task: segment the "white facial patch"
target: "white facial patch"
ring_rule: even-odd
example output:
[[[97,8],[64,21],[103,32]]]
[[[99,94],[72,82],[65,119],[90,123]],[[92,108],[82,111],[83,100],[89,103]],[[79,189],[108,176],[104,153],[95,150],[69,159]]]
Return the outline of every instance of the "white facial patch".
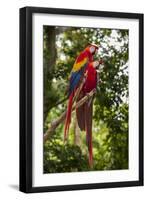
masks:
[[[93,46],[90,47],[90,51],[92,54],[95,50],[95,47]]]
[[[99,62],[98,61],[94,61],[93,63],[93,67],[96,68],[99,64]]]

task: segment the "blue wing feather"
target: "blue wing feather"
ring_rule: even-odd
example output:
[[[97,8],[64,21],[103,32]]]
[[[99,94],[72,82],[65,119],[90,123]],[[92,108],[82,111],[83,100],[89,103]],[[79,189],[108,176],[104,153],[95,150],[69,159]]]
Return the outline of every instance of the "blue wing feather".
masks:
[[[88,63],[86,63],[81,70],[80,70],[76,72],[72,72],[70,79],[69,96],[70,95],[72,91],[76,88],[80,80],[83,75],[84,69],[86,68],[87,64]]]
[[[81,73],[77,73],[77,72],[73,74],[72,75],[72,81],[70,81],[69,96],[74,89],[75,89],[79,82],[81,78]]]

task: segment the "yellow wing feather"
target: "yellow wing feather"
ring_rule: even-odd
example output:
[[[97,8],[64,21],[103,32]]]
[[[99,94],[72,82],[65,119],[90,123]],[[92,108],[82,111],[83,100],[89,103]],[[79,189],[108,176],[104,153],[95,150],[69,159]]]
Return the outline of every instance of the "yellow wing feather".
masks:
[[[73,66],[72,72],[74,72],[78,71],[88,62],[88,58],[84,58],[83,60],[79,62],[75,62]]]

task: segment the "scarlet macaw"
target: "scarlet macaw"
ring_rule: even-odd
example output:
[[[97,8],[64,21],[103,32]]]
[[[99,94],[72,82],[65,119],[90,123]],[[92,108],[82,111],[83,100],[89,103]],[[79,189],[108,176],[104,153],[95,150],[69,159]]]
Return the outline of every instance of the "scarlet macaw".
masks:
[[[64,140],[68,139],[67,138],[68,133],[71,120],[71,115],[73,102],[73,98],[75,98],[76,92],[78,88],[80,85],[81,81],[84,77],[84,74],[86,74],[85,81],[77,98],[77,100],[79,100],[85,96],[85,95],[91,91],[96,88],[97,82],[97,74],[96,67],[98,66],[99,62],[97,61],[93,61],[93,56],[96,52],[98,50],[98,46],[94,44],[91,44],[83,50],[77,58],[73,66],[73,68],[71,72],[70,80],[69,89],[68,93],[69,97],[65,122],[64,133]],[[92,166],[92,137],[92,111],[93,99],[94,98],[90,99],[77,109],[76,108],[76,113],[78,124],[80,129],[86,131],[86,139],[88,147],[89,155],[89,165]]]
[[[92,166],[93,162],[92,142],[92,123],[93,105],[93,97],[92,97],[87,101],[83,104],[83,105],[76,109],[76,114],[79,127],[81,130],[86,132],[86,140],[88,148],[89,154],[89,165]],[[84,84],[78,98],[78,101],[84,97],[88,93],[95,89],[99,80],[99,78],[96,69],[100,63],[101,62],[96,61],[94,62],[89,63],[86,69],[87,76]]]

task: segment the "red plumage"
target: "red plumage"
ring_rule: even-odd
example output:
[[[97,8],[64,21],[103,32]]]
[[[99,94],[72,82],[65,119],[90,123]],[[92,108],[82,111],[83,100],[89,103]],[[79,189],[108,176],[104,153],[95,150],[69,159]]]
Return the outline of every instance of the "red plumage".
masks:
[[[77,109],[76,112],[78,124],[80,129],[86,131],[86,141],[88,146],[89,156],[89,164],[92,168],[93,163],[93,159],[92,144],[92,122],[93,104],[93,97],[90,99]],[[96,70],[93,66],[91,62],[86,69],[87,75],[87,77],[84,85],[83,86],[82,90],[79,96],[78,100],[82,99],[85,95],[91,91],[96,88],[97,82],[97,74]]]
[[[67,138],[67,135],[68,133],[71,120],[72,105],[73,101],[72,103],[73,99],[74,91],[70,94],[67,108],[66,119],[66,121],[64,129],[64,142]]]
[[[97,72],[95,68],[94,66],[93,68],[93,63],[89,63],[89,64],[86,70],[87,74],[87,77],[85,83],[83,87],[83,91],[86,93],[88,93],[94,89],[95,87],[96,89],[97,81]]]
[[[73,67],[70,79],[69,92],[69,99],[67,107],[67,111],[66,115],[64,131],[64,140],[66,140],[68,135],[69,128],[71,120],[72,106],[75,100],[75,98],[77,102],[94,89],[96,88],[97,82],[97,74],[93,61],[93,56],[98,48],[96,45],[91,44],[87,47],[84,50],[77,58]],[[89,156],[89,162],[90,168],[93,164],[93,160],[92,143],[92,122],[93,102],[93,97],[92,97],[76,110],[77,119],[78,123],[80,129],[85,131],[86,133],[86,140],[88,148]],[[85,80],[84,84],[83,84],[82,80]],[[80,93],[78,92],[76,91],[80,91]],[[95,65],[97,65],[96,62]],[[85,76],[86,73],[86,78]]]
[[[69,92],[69,99],[67,107],[67,111],[66,115],[64,131],[64,142],[67,139],[69,128],[71,120],[71,116],[73,100],[74,94],[75,94],[80,82],[82,79],[84,75],[84,73],[88,65],[88,63],[92,61],[93,60],[93,56],[91,52],[90,54],[89,46],[83,50],[77,58],[74,64],[72,72],[70,79]],[[86,57],[87,59],[86,63],[81,63]],[[80,66],[78,67],[77,67],[79,64],[80,62]],[[81,76],[78,76],[79,75]]]

